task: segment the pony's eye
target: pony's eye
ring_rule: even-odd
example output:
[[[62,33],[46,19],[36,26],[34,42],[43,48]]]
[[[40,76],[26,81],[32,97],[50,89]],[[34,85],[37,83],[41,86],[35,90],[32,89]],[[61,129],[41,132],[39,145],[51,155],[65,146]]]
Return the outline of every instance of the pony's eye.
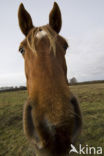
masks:
[[[24,48],[22,47],[20,47],[19,50],[21,54],[24,54],[25,52]]]
[[[64,44],[64,48],[63,46],[64,50],[67,50],[68,46],[68,44]]]

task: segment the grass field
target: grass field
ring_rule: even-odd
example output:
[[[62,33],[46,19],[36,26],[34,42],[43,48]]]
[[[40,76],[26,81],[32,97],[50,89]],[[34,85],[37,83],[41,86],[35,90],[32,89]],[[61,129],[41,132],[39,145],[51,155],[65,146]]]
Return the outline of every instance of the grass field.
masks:
[[[22,116],[23,106],[26,100],[27,96],[27,92],[25,91],[16,91],[14,92],[8,92],[0,93],[0,156],[33,156],[33,152],[34,152],[31,146],[27,141],[24,135],[22,125]],[[78,146],[78,144],[82,144],[82,146],[89,145],[87,146],[102,147],[104,146],[104,83],[99,83],[101,84],[96,84],[78,85],[72,86],[70,87],[73,92],[78,97],[83,115],[83,127],[82,134],[79,139],[77,143]],[[104,155],[104,147],[103,150],[103,154],[102,156]]]

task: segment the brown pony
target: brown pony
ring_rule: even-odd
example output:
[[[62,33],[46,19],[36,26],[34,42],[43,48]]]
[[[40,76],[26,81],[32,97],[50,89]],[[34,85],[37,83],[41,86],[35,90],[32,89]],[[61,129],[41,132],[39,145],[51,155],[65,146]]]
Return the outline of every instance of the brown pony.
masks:
[[[62,23],[60,10],[56,2],[55,2],[52,10],[49,16],[49,24],[39,27],[34,27],[32,21],[31,17],[22,4],[20,5],[18,13],[19,25],[21,30],[26,37],[20,45],[19,50],[22,54],[24,58],[25,66],[25,72],[27,81],[28,97],[27,103],[25,104],[23,116],[24,131],[29,140],[34,144],[34,148],[35,150],[36,156],[65,156],[69,155],[70,144],[75,142],[80,132],[82,123],[82,119],[81,114],[77,100],[74,96],[70,91],[67,80],[67,70],[65,58],[66,51],[68,47],[68,43],[66,41],[63,37],[59,35]]]

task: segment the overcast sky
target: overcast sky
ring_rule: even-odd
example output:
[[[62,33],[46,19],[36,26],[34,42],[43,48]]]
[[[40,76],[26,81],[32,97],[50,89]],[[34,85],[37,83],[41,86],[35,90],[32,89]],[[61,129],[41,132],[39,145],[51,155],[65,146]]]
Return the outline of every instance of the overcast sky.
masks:
[[[68,79],[72,78],[73,76],[77,78],[78,81],[99,80],[104,80],[104,0],[56,0],[60,7],[62,14],[63,23],[62,28],[60,34],[64,36],[67,39],[70,46],[67,52],[66,58],[67,62],[68,70]],[[0,11],[0,86],[25,85],[24,64],[23,58],[18,52],[19,43],[24,39],[24,37],[19,28],[17,15],[19,4],[22,2],[31,15],[33,20],[34,25],[39,26],[44,25],[48,23],[48,15],[53,6],[53,0],[23,0],[22,1],[18,0],[1,0]]]

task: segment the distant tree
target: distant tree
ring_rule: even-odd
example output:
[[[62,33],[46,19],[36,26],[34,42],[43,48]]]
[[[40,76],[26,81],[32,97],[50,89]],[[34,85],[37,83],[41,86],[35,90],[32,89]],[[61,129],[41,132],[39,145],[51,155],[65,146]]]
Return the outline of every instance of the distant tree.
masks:
[[[70,79],[70,84],[72,84],[72,85],[77,83],[77,79],[74,77]]]

